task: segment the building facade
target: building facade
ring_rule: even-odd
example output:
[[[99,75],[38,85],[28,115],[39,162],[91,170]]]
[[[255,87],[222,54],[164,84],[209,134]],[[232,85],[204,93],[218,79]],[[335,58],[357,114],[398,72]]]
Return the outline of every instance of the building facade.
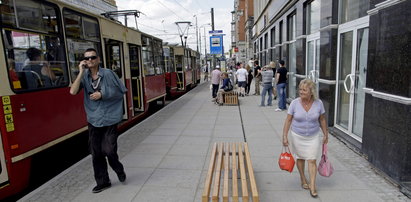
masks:
[[[289,77],[287,89],[287,95],[290,101],[298,96],[298,83],[305,78],[311,78],[317,85],[317,93],[324,104],[330,132],[362,153],[373,165],[399,184],[403,192],[409,195],[411,180],[411,69],[410,57],[411,45],[411,1],[402,0],[272,0],[270,1],[254,1],[254,57],[258,59],[263,66],[271,61],[284,60],[289,71]]]
[[[232,46],[234,57],[236,62],[247,62],[251,58],[253,53],[252,44],[252,35],[253,17],[254,11],[253,6],[254,8],[253,0],[235,0],[234,5],[234,10],[232,13],[233,18],[231,23],[232,27],[232,42]]]
[[[59,1],[63,2],[76,6],[76,7],[84,9],[88,11],[100,15],[98,14],[104,13],[110,11],[115,11],[117,10],[116,1],[114,0],[61,0]]]

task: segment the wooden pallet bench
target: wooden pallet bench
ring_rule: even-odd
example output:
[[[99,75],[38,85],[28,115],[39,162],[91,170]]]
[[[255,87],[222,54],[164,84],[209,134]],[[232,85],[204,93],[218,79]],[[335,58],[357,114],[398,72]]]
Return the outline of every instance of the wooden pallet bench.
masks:
[[[224,105],[238,105],[238,92],[236,91],[229,91],[231,92],[226,92],[223,94],[224,100]]]
[[[209,202],[211,192],[211,200],[214,202],[218,202],[222,195],[223,202],[228,202],[230,197],[232,202],[238,202],[240,196],[243,202],[251,201],[255,202],[259,202],[259,197],[255,179],[247,142],[242,142],[240,143],[214,143],[211,155],[208,172],[205,180],[205,184],[202,196],[202,202]]]

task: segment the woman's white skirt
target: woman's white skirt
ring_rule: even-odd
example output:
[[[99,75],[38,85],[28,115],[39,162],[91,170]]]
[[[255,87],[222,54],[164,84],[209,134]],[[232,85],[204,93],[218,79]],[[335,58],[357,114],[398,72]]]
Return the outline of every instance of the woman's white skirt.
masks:
[[[314,135],[310,136],[305,136],[299,135],[295,133],[291,130],[291,133],[290,138],[291,142],[292,150],[295,155],[296,159],[313,160],[317,159],[319,153],[320,147],[320,140],[321,142],[320,136],[320,132]]]

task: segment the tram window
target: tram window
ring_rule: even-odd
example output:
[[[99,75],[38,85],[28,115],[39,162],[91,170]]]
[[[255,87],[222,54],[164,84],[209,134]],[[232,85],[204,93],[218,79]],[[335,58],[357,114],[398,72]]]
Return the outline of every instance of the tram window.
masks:
[[[175,72],[175,60],[174,53],[174,49],[170,49],[170,72]]]
[[[19,27],[24,28],[36,30],[43,31],[50,33],[54,32],[58,32],[58,23],[56,13],[56,9],[45,5],[39,2],[34,1],[30,0],[20,0],[15,2],[18,18],[18,23]]]
[[[101,50],[100,37],[99,26],[97,20],[93,18],[84,15],[68,9],[63,10],[65,26],[65,30],[67,38],[67,45],[69,61],[69,67],[72,81],[73,83],[79,73],[78,68],[78,63],[82,60],[84,51],[89,48],[93,48],[98,51]],[[100,53],[98,57],[102,58]]]
[[[21,0],[17,1],[9,0],[0,1],[0,6],[2,22],[3,26],[17,27],[22,28],[34,30],[49,33],[58,33],[58,25],[57,8],[49,6],[41,2],[30,0]]]
[[[15,9],[13,5],[14,0],[4,0],[0,2],[1,23],[6,26],[11,26],[15,27],[16,26]]]
[[[142,36],[142,54],[143,62],[144,74],[147,75],[155,75],[155,67],[152,49],[152,39],[148,38],[149,37]]]
[[[83,16],[74,12],[73,12],[66,9],[64,11],[64,16],[65,28],[67,37],[81,39],[98,42],[100,41],[100,37],[99,26],[97,22],[97,20]]]
[[[164,63],[162,49],[162,42],[157,40],[154,40],[153,43],[153,50],[155,66],[155,73],[158,74],[163,74],[164,72]]]
[[[115,41],[107,39],[105,39],[106,46],[105,50],[106,54],[106,64],[107,64],[106,68],[110,69],[114,72],[116,73],[119,78],[122,78],[122,67],[121,56],[122,52],[121,51],[122,47],[120,42]]]
[[[83,17],[84,29],[84,35],[85,39],[95,41],[99,41],[100,34],[99,33],[99,27],[97,22],[96,21],[96,20],[85,17]]]
[[[179,55],[177,55],[176,57],[175,55],[176,61],[176,71],[183,71],[183,56]]]
[[[68,85],[68,74],[66,64],[64,43],[62,43],[62,33],[59,33],[59,18],[57,6],[39,1],[29,0],[22,0],[16,1],[8,0],[0,1],[1,19],[2,30],[1,31],[4,41],[4,49],[7,59],[7,64],[11,86],[15,92],[22,92],[28,90],[34,90],[58,87]],[[28,29],[31,31],[24,31],[20,29]]]
[[[64,13],[65,29],[67,38],[68,37],[77,38],[81,38],[82,35],[81,30],[82,32],[81,26],[82,28],[81,21],[81,17],[77,15],[65,12]]]
[[[64,55],[64,48],[59,40],[61,38],[38,34],[7,30],[3,30],[2,33],[5,39],[5,50],[8,62],[9,76],[13,89],[17,91],[37,89],[61,86],[66,86],[68,83],[68,77]]]
[[[136,77],[140,76],[139,64],[138,53],[138,47],[134,45],[129,45],[129,51],[130,63],[131,75],[132,77]]]

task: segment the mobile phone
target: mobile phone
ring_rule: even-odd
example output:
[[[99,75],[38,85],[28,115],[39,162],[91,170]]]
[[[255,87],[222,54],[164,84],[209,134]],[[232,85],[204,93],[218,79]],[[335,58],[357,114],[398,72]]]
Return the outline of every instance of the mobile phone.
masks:
[[[86,69],[87,68],[88,68],[87,64],[83,64],[82,67]]]

